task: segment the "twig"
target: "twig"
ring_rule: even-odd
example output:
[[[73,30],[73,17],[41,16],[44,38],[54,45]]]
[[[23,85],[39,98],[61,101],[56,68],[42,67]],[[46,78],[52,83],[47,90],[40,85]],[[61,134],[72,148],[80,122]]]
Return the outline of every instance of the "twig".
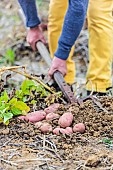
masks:
[[[45,149],[45,135],[43,135],[43,152]]]
[[[51,89],[51,88],[42,82],[42,81],[35,77],[31,76],[25,72],[24,73],[17,70],[16,69],[20,68],[24,68],[25,71],[26,67],[24,66],[13,66],[11,67],[4,67],[0,69],[0,73],[1,75],[4,71],[9,70],[15,72],[24,76],[30,79],[34,80],[40,84],[44,87],[49,91],[54,94],[56,93],[52,90]]]
[[[5,72],[3,71],[9,70],[21,68],[27,69],[26,68],[25,66],[12,66],[10,67],[3,67],[0,69],[0,73]]]
[[[11,161],[6,160],[2,159],[0,159],[2,161],[6,163],[11,165],[18,166],[18,164]]]
[[[24,162],[39,161],[50,161],[52,159],[49,159],[45,158],[47,159],[41,158],[43,159],[39,158],[36,158],[32,159],[21,159],[16,161],[17,163]]]
[[[52,90],[51,89],[51,88],[42,82],[42,81],[35,77],[28,75],[30,74],[20,72],[20,71],[15,70],[11,70],[19,74],[23,75],[28,78],[34,80],[40,84],[52,93],[54,94],[56,93]]]
[[[1,148],[7,145],[14,137],[13,137],[7,141],[1,146],[0,147]]]
[[[64,161],[56,151],[47,147],[45,147],[45,149],[55,153],[58,158],[64,163]]]
[[[48,169],[49,170],[50,170],[50,168],[48,162],[46,160],[46,162]]]

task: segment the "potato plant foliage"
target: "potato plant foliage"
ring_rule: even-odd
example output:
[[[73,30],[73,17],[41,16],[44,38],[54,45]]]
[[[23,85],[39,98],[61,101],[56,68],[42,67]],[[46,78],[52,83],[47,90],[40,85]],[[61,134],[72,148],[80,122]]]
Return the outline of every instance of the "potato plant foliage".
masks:
[[[33,106],[34,104],[38,101],[34,99],[36,94],[40,97],[47,97],[50,93],[46,91],[44,87],[42,85],[34,83],[36,82],[27,79],[23,81],[22,85],[21,85],[19,90],[16,90],[13,96],[9,97],[10,96],[6,90],[5,90],[1,93],[0,100],[0,123],[5,123],[3,124],[7,125],[9,124],[9,120],[15,116],[21,115],[25,115],[30,111],[30,107],[27,104],[28,99],[30,98],[31,101],[30,101]]]

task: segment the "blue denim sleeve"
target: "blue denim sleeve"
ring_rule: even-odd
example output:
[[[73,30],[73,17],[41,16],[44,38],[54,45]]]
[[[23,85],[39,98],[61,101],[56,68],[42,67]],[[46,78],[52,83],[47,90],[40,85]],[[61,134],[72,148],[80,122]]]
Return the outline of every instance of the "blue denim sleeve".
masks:
[[[26,26],[29,27],[34,27],[40,24],[40,20],[38,16],[36,5],[36,0],[19,0],[17,1],[21,4],[20,5],[22,8],[26,18]]]
[[[82,29],[86,14],[87,10],[88,2],[88,0],[69,0],[68,10],[67,11],[64,21],[62,32],[60,38],[59,37],[58,47],[54,55],[59,58],[65,60],[68,58],[71,48],[74,44],[77,38],[78,37],[81,30]]]

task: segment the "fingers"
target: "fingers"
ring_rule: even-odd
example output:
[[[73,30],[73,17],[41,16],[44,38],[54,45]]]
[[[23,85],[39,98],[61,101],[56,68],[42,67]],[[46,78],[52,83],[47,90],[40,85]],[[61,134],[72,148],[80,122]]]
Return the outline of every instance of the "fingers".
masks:
[[[57,71],[57,69],[56,69],[52,67],[51,67],[48,72],[48,75],[51,79],[55,71]]]
[[[31,28],[28,30],[27,38],[27,41],[30,45],[32,47],[33,51],[36,51],[37,50],[36,45],[36,44],[38,41],[42,41],[42,43],[46,44],[46,40],[45,40],[43,32],[40,26],[35,26],[37,27]]]

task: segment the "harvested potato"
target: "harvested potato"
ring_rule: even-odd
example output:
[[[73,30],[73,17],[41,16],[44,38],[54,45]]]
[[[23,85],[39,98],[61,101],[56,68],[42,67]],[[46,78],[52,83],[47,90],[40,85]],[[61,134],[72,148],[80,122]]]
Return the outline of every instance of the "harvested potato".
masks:
[[[46,114],[43,110],[39,110],[39,111],[32,112],[26,115],[26,117],[29,121],[35,123],[33,122],[37,122],[43,120],[46,116]]]
[[[72,128],[70,127],[66,127],[67,134],[72,134],[73,132]]]
[[[24,120],[29,121],[27,117],[25,116],[19,116],[18,118],[22,120]]]
[[[43,123],[40,128],[39,128],[42,133],[45,133],[52,132],[52,126],[48,123]]]
[[[54,113],[49,113],[48,115],[47,113],[46,120],[51,120],[59,118],[59,115]]]
[[[74,124],[73,131],[73,132],[77,132],[84,133],[85,129],[85,125],[83,123],[79,123],[75,125]]]
[[[44,110],[46,113],[47,114],[57,111],[60,105],[59,103],[55,103],[51,105],[45,109]]]
[[[63,114],[60,118],[58,122],[58,123],[60,126],[61,127],[65,128],[70,126],[72,124],[73,118],[73,114],[71,112],[67,112]]]
[[[57,127],[59,128],[55,128],[53,131],[53,133],[57,135],[64,134],[72,134],[73,132],[71,127],[67,127],[66,129],[61,128]]]
[[[62,128],[56,128],[53,130],[53,134],[59,135],[60,133],[60,129]]]

